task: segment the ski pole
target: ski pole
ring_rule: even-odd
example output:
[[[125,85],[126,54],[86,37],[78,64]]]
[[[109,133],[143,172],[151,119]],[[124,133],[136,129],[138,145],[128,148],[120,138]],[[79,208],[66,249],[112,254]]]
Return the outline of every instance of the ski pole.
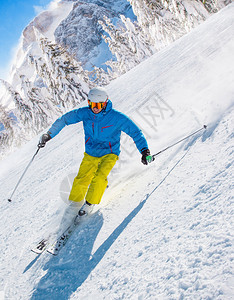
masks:
[[[13,191],[9,199],[7,200],[10,202],[12,202],[12,198],[15,192],[24,176],[29,167],[33,161],[35,157],[38,153],[40,149],[40,148],[39,146],[36,152],[27,166],[20,178]]]
[[[185,140],[194,135],[202,130],[203,130],[207,128],[207,125],[203,125],[203,127],[187,136],[173,144],[160,151],[153,155],[152,156],[152,160],[155,160],[155,157],[168,149],[172,147]]]

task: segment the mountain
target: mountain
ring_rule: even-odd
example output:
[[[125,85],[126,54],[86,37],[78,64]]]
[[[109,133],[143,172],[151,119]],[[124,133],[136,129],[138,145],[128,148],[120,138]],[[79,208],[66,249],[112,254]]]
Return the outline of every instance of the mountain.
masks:
[[[115,108],[125,113],[141,126],[146,136],[152,153],[158,152],[206,124],[208,128],[200,133],[157,156],[155,161],[146,167],[140,163],[141,157],[132,141],[123,135],[120,159],[109,178],[109,186],[97,211],[83,222],[56,258],[45,253],[38,257],[30,251],[31,246],[48,231],[64,227],[60,223],[65,209],[69,184],[76,174],[84,152],[83,130],[81,124],[68,126],[39,152],[15,193],[12,203],[8,203],[7,199],[37,148],[38,135],[16,152],[0,162],[0,191],[1,197],[0,214],[1,262],[0,290],[6,299],[196,299],[233,299],[233,198],[232,194],[233,176],[233,88],[234,4],[231,4],[210,18],[191,32],[106,86]]]
[[[129,16],[131,15],[131,7],[127,0],[111,1],[73,1],[63,0],[58,3],[56,8],[42,12],[24,29],[22,36],[22,46],[19,50],[15,65],[13,67],[13,85],[16,86],[19,81],[18,77],[19,73],[32,77],[35,71],[28,62],[28,55],[37,56],[41,52],[38,50],[37,39],[34,28],[35,28],[48,39],[57,43],[68,49],[69,53],[73,53],[78,61],[82,62],[85,68],[90,69],[91,65],[102,66],[109,59],[113,57],[108,47],[104,42],[101,37],[103,30],[98,22],[105,15],[112,19],[114,23],[119,19],[119,15],[122,14]]]
[[[109,59],[113,57],[107,45],[103,41],[101,37],[103,33],[102,27],[98,24],[98,20],[102,20],[104,15],[115,21],[119,20],[119,15],[122,14],[127,16],[132,15],[131,11],[131,7],[127,0],[121,0],[117,1],[61,1],[58,5],[57,10],[47,11],[44,12],[37,17],[27,26],[23,33],[24,38],[32,31],[32,27],[35,26],[40,30],[43,25],[42,31],[45,36],[69,49],[69,53],[74,53],[78,61],[80,61],[84,64],[87,63],[87,68],[93,64],[97,66],[101,66]],[[27,46],[29,46],[33,41],[32,38]]]
[[[144,47],[149,43],[155,44],[155,50],[161,48],[190,30],[208,17],[212,13],[225,5],[225,1],[220,0],[216,3],[211,5],[210,0],[203,3],[195,1],[191,3],[188,1],[178,1],[178,7],[174,6],[173,3],[169,5],[163,2],[159,5],[150,5],[147,1],[141,0],[138,5],[136,1],[120,0],[116,1],[98,0],[88,0],[84,1],[72,0],[60,0],[56,5],[38,15],[25,29],[22,34],[22,40],[14,63],[12,67],[12,76],[11,83],[15,89],[19,92],[21,87],[20,75],[24,75],[31,80],[33,84],[38,85],[35,81],[38,76],[31,64],[28,56],[40,57],[41,53],[38,37],[34,29],[50,41],[55,42],[67,50],[82,66],[86,70],[93,70],[93,67],[100,67],[107,71],[107,63],[110,59],[117,60],[129,54],[121,52],[130,50],[125,48],[121,50],[121,42],[130,44],[127,48],[131,48],[131,56],[138,52],[141,47],[143,41]],[[111,24],[119,26],[112,28],[113,34],[107,31],[105,34],[111,37],[112,41],[108,45],[103,38],[104,31],[100,21],[105,22],[106,18],[110,19]],[[133,21],[138,20],[138,26],[129,23],[121,18],[121,15],[128,17]],[[142,41],[142,33],[146,36],[150,35],[146,40]],[[213,10],[206,6],[214,6]],[[123,25],[127,27],[123,32]],[[148,49],[149,54],[153,52]],[[113,44],[115,44],[116,49],[114,49]]]

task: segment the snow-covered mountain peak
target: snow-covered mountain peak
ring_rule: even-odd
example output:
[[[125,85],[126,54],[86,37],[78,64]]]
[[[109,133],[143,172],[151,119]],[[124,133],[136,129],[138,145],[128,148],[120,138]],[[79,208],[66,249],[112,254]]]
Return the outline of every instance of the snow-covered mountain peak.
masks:
[[[70,12],[72,10],[73,4],[69,2],[59,2],[56,7],[52,9],[44,11],[34,18],[34,20],[30,22],[28,26],[24,29],[23,34],[23,49],[26,51],[30,44],[34,42],[35,40],[35,36],[34,32],[33,27],[35,27],[46,36],[53,41],[54,39],[54,30],[60,23]]]
[[[28,61],[28,53],[33,56],[38,54],[38,43],[34,29],[35,28],[46,38],[53,42],[54,41],[67,49],[76,56],[77,60],[85,64],[88,62],[87,68],[93,64],[99,66],[103,65],[108,59],[113,57],[108,47],[101,38],[103,30],[97,22],[105,15],[112,19],[118,19],[120,13],[128,15],[131,10],[130,5],[127,0],[111,1],[92,1],[54,1],[55,5],[50,6],[47,10],[42,12],[30,22],[23,32],[14,63],[12,67],[11,82],[16,89],[18,82],[18,74],[25,74],[33,76],[34,71]]]

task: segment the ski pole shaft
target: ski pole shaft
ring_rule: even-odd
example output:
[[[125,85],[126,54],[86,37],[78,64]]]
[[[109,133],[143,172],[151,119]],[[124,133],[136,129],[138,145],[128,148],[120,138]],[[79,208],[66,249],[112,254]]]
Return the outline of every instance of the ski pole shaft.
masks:
[[[38,153],[40,149],[39,146],[36,152],[32,158],[24,171],[15,187],[9,199],[7,200],[10,202],[12,202],[12,198],[20,183],[28,169],[33,161],[35,157]]]
[[[202,130],[206,129],[207,127],[207,125],[203,125],[203,127],[187,136],[173,144],[169,146],[164,149],[153,155],[152,156],[153,160],[154,160],[156,156],[167,150],[172,147],[185,140],[194,135]]]

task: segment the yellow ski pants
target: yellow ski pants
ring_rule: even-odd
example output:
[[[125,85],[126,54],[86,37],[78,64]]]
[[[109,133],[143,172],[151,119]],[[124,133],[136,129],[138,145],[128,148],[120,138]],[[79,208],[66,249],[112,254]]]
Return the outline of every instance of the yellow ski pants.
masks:
[[[84,199],[92,204],[99,204],[106,188],[108,183],[107,178],[108,175],[114,166],[117,160],[118,160],[118,156],[114,154],[108,154],[101,157],[95,157],[91,156],[84,152],[84,157],[81,163],[79,171],[77,176],[75,177],[72,188],[70,193],[69,200],[76,202],[80,202]]]

